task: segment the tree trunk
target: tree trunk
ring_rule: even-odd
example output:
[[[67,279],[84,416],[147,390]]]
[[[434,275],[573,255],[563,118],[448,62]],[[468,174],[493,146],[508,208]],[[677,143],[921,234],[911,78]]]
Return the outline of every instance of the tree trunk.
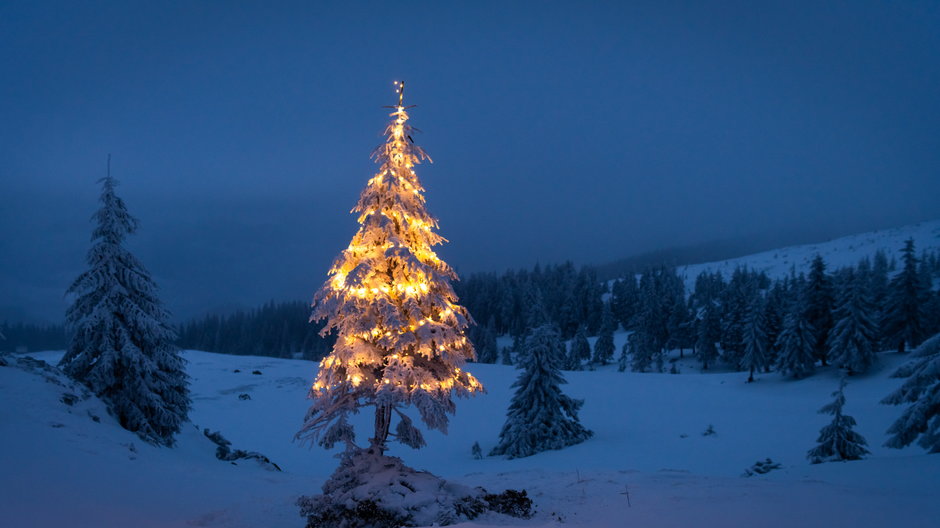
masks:
[[[380,453],[384,453],[386,447],[386,443],[389,432],[392,411],[391,404],[376,404],[375,419],[374,429],[375,428],[374,436],[371,442],[374,448],[378,449]]]

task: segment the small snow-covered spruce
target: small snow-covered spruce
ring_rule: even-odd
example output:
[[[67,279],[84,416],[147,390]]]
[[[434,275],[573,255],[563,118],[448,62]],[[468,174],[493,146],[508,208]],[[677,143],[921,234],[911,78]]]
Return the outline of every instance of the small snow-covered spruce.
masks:
[[[847,370],[849,375],[867,371],[875,361],[875,345],[878,333],[874,318],[875,308],[869,297],[866,284],[850,269],[845,272],[844,286],[840,292],[838,305],[836,311],[836,322],[829,339],[830,347],[829,358],[835,364]]]
[[[805,377],[813,373],[815,366],[814,348],[815,338],[812,327],[806,318],[805,313],[800,303],[796,302],[784,319],[784,324],[781,332],[777,340],[777,346],[779,350],[778,363],[778,370],[783,374],[797,379]]]
[[[756,293],[749,306],[745,322],[743,337],[744,341],[744,355],[742,359],[742,366],[749,370],[748,382],[754,382],[754,373],[759,371],[767,365],[769,344],[768,342],[766,312],[764,297]]]
[[[566,382],[560,371],[562,358],[557,345],[559,338],[555,330],[546,324],[531,331],[525,341],[523,351],[516,363],[523,371],[513,386],[516,390],[507,413],[507,419],[501,431],[498,445],[490,452],[490,456],[505,455],[509,458],[517,458],[529,456],[545,450],[558,449],[583,442],[594,434],[582,426],[578,419],[577,412],[584,402],[561,393],[560,385]]]
[[[814,464],[830,461],[841,461],[858,460],[869,453],[866,440],[852,428],[857,424],[853,417],[843,414],[842,410],[845,403],[844,389],[847,381],[842,377],[838,390],[832,393],[834,401],[819,409],[819,413],[834,415],[831,423],[822,428],[817,439],[818,445],[807,452],[807,458]]]
[[[413,168],[428,156],[411,140],[416,131],[407,123],[409,117],[400,100],[385,131],[386,141],[372,153],[380,167],[361,194],[353,212],[358,214],[359,230],[328,271],[330,277],[315,296],[311,320],[326,320],[322,335],[337,331],[337,340],[330,354],[321,361],[318,375],[308,395],[313,401],[297,437],[330,448],[339,441],[354,448],[354,434],[347,417],[367,406],[375,407],[374,433],[369,444],[380,453],[384,452],[394,416],[400,417],[394,438],[414,448],[422,447],[424,441],[399,408],[413,404],[427,427],[447,433],[448,417],[456,409],[451,395],[468,396],[484,389],[472,375],[462,369],[465,362],[475,359],[474,347],[464,333],[472,321],[466,309],[458,304],[451,282],[457,274],[430,248],[446,240],[434,231],[438,222],[426,211],[423,188]]]
[[[169,316],[157,295],[157,286],[141,262],[123,246],[126,236],[135,232],[139,222],[129,214],[123,201],[114,191],[118,182],[113,177],[102,178],[101,207],[92,217],[96,225],[92,235],[92,246],[87,255],[88,269],[76,278],[67,291],[74,299],[66,314],[66,321],[72,333],[70,344],[59,365],[70,377],[85,384],[107,404],[109,411],[125,429],[135,432],[144,440],[157,445],[172,446],[190,408],[184,362],[174,344],[176,335],[169,323]]]
[[[895,377],[908,378],[899,388],[883,399],[882,403],[895,405],[909,404],[902,414],[890,427],[887,432],[891,436],[885,445],[894,448],[903,448],[917,440],[919,445],[931,453],[940,453],[940,334],[936,334],[923,342],[912,353],[913,361],[901,367],[894,373]]]

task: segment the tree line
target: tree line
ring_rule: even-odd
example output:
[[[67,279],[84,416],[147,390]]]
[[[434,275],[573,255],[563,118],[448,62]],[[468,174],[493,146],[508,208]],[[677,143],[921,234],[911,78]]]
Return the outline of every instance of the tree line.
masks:
[[[181,348],[202,350],[240,355],[255,355],[285,358],[300,357],[317,361],[329,353],[336,339],[333,335],[321,337],[319,333],[324,324],[310,322],[310,304],[302,301],[275,302],[270,301],[257,309],[241,311],[226,315],[209,315],[180,325],[177,343]]]
[[[917,254],[912,239],[901,250],[899,263],[882,251],[853,265],[830,271],[821,255],[814,258],[807,273],[794,270],[781,280],[742,266],[727,277],[718,272],[704,271],[696,278],[690,291],[675,267],[662,266],[606,284],[597,282],[590,267],[578,271],[570,264],[502,274],[472,274],[456,291],[480,324],[469,331],[481,362],[510,362],[527,330],[547,322],[556,328],[560,340],[569,340],[566,369],[579,369],[589,365],[610,363],[614,354],[613,334],[619,327],[631,333],[617,360],[621,370],[663,371],[670,351],[691,352],[705,370],[716,366],[749,372],[749,376],[774,369],[794,378],[806,377],[819,365],[837,364],[851,374],[867,371],[879,351],[889,349],[905,352],[940,330],[940,295],[932,285],[940,273],[940,259],[936,253]],[[512,335],[515,345],[497,350],[497,335]],[[586,336],[598,335],[592,352]]]
[[[27,323],[10,323],[5,321],[0,326],[0,351],[14,352],[18,350],[60,350],[65,348],[69,341],[69,336],[63,324],[50,324],[46,325]]]
[[[180,348],[201,350],[240,355],[256,355],[286,358],[297,357],[308,359],[320,359],[329,352],[336,336],[320,337],[319,332],[323,325],[309,322],[310,304],[302,301],[275,302],[271,301],[258,308],[221,315],[209,315],[193,319],[178,325],[176,343]],[[64,324],[40,325],[36,324],[3,322],[0,326],[0,351],[17,351],[60,350],[67,349],[71,336]]]
[[[940,296],[932,284],[940,275],[940,256],[935,251],[918,255],[912,241],[908,241],[896,260],[882,250],[852,266],[829,271],[823,258],[816,256],[805,274],[794,270],[786,277],[774,280],[763,273],[740,266],[727,278],[718,272],[702,271],[689,289],[675,267],[657,266],[637,275],[606,282],[600,281],[594,268],[567,263],[496,273],[475,273],[454,284],[455,291],[478,323],[467,332],[483,363],[511,363],[528,330],[546,323],[554,327],[559,339],[568,342],[565,368],[573,370],[614,361],[613,333],[620,328],[631,333],[617,360],[621,370],[661,371],[666,368],[671,350],[695,355],[702,369],[720,367],[757,373],[776,369],[795,378],[808,375],[818,366],[834,362],[852,372],[865,372],[880,349],[908,349],[940,330]],[[319,359],[328,354],[336,337],[318,335],[322,325],[309,323],[310,304],[302,301],[268,302],[260,307],[224,315],[208,315],[179,324],[177,344],[183,348],[234,354]],[[0,324],[0,349],[54,350],[66,348],[69,337],[64,325]],[[514,346],[497,347],[497,336],[512,336]],[[593,349],[587,336],[599,336]]]

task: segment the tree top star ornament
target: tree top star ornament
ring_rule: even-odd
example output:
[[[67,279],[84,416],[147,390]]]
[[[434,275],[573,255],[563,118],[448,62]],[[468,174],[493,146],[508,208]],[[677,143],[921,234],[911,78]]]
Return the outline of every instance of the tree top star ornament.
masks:
[[[429,156],[412,141],[413,130],[403,102],[404,84],[396,82],[398,100],[385,131],[386,141],[371,154],[380,168],[367,184],[352,212],[357,214],[360,227],[347,248],[335,259],[326,282],[314,297],[311,321],[327,320],[322,333],[338,332],[332,352],[320,362],[319,373],[308,395],[313,401],[297,437],[330,448],[340,441],[355,450],[354,431],[347,418],[367,406],[375,407],[374,437],[370,439],[371,448],[383,453],[389,437],[415,448],[425,445],[424,438],[401,408],[414,405],[427,427],[447,433],[448,415],[456,411],[452,395],[467,396],[484,388],[470,373],[463,371],[464,362],[475,359],[474,349],[464,332],[472,320],[466,309],[460,305],[450,283],[458,276],[431,248],[447,241],[434,231],[439,224],[426,210],[422,187],[413,168]],[[399,417],[396,429],[390,433],[393,416]]]

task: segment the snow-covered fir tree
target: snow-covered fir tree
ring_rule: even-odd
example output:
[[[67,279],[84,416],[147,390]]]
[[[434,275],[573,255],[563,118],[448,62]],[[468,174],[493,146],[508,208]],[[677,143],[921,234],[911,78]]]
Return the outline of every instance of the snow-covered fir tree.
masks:
[[[745,347],[744,342],[744,332],[748,310],[748,305],[755,285],[749,272],[744,268],[739,266],[734,271],[731,279],[722,293],[721,298],[721,331],[720,335],[721,355],[722,362],[731,368],[737,370],[744,368],[742,361]]]
[[[891,436],[886,444],[888,447],[903,448],[918,440],[918,444],[931,453],[940,453],[940,334],[936,334],[925,341],[912,352],[913,361],[903,366],[894,373],[895,377],[908,378],[901,386],[885,398],[882,403],[896,405],[908,404],[901,415],[890,427],[887,432]]]
[[[583,361],[590,360],[591,356],[591,347],[587,338],[585,326],[581,325],[571,342],[570,349],[566,362],[566,370],[582,370],[582,365]]]
[[[478,361],[482,363],[496,363],[499,358],[499,351],[495,326],[495,321],[493,316],[491,316],[486,326],[479,330],[478,336],[481,343],[479,347]]]
[[[678,349],[680,353],[680,358],[684,356],[684,349],[693,347],[693,338],[692,331],[693,325],[692,316],[685,298],[685,293],[676,296],[672,306],[667,324],[669,338],[666,345],[667,350],[672,349]]]
[[[509,366],[513,364],[512,357],[513,347],[506,346],[501,349],[500,356],[500,362],[501,364]]]
[[[905,242],[902,252],[903,268],[890,282],[886,302],[883,324],[884,335],[889,345],[896,346],[899,353],[904,353],[906,349],[917,346],[924,337],[923,314],[922,307],[927,297],[929,290],[922,280],[922,276],[918,272],[918,259],[915,252],[913,238]]]
[[[785,318],[783,328],[777,340],[777,346],[779,351],[777,368],[780,372],[794,378],[802,378],[812,374],[815,369],[815,361],[814,346],[816,336],[805,315],[806,311],[798,300],[793,305]]]
[[[654,360],[658,370],[663,371],[662,366],[665,360],[665,353],[668,347],[673,341],[673,337],[678,339],[682,336],[671,334],[669,325],[676,298],[685,297],[683,280],[678,276],[675,267],[663,267],[644,273],[644,279],[648,276],[650,280],[641,280],[643,300],[638,329],[646,333],[653,345]]]
[[[592,359],[593,363],[601,365],[607,365],[612,361],[615,350],[615,345],[613,335],[613,331],[608,328],[602,328],[601,332],[595,342],[594,349],[594,354]]]
[[[702,370],[708,370],[709,366],[714,364],[718,357],[719,353],[717,346],[721,333],[720,307],[716,301],[707,301],[698,310],[696,321],[696,332],[695,353],[702,365]]]
[[[138,434],[143,439],[154,444],[170,446],[174,444],[174,437],[186,420],[190,406],[184,362],[174,344],[176,334],[168,322],[169,316],[157,294],[157,286],[142,263],[124,247],[125,238],[136,231],[139,222],[128,213],[124,201],[114,192],[118,182],[109,175],[102,179],[101,207],[93,216],[92,246],[87,255],[88,269],[77,277],[67,291],[74,299],[66,314],[67,323],[72,333],[71,342],[59,365],[72,378],[85,384],[107,404],[109,411],[123,427]]]
[[[874,320],[875,308],[869,297],[868,285],[864,278],[857,275],[853,270],[849,269],[844,276],[836,311],[836,322],[829,339],[830,347],[829,357],[833,363],[847,370],[849,374],[866,372],[875,361],[875,348],[877,341],[877,327]]]
[[[630,365],[631,371],[636,372],[647,372],[652,366],[657,350],[652,338],[647,333],[640,331],[635,331],[627,336],[627,342],[630,348],[630,354],[631,358]]]
[[[818,412],[833,415],[832,422],[822,428],[817,439],[817,446],[807,452],[807,457],[814,463],[833,461],[842,461],[857,460],[869,453],[866,440],[852,428],[857,424],[853,417],[843,414],[843,408],[846,402],[844,391],[847,381],[843,378],[838,389],[832,393],[834,401],[821,408]]]
[[[833,326],[833,317],[832,312],[834,304],[834,295],[831,277],[827,274],[825,262],[821,256],[817,254],[811,264],[805,287],[804,298],[805,318],[813,329],[815,339],[813,348],[815,357],[824,366],[828,364],[828,345],[829,333]]]
[[[585,323],[589,334],[596,334],[599,330],[602,323],[604,304],[602,297],[606,292],[606,284],[600,282],[597,278],[596,272],[592,268],[582,267],[578,273],[575,290],[580,298],[579,303],[582,307],[582,311],[580,319]]]
[[[647,270],[640,278],[640,297],[639,310],[633,320],[633,331],[629,339],[633,357],[631,369],[637,372],[644,372],[654,366],[656,371],[662,371],[664,360],[665,347],[669,339],[668,329],[669,311],[673,303],[667,300],[672,299],[677,295],[678,280],[673,269],[660,268]]]
[[[930,293],[927,301],[924,306],[924,312],[927,324],[925,324],[925,328],[927,331],[927,335],[932,335],[940,331],[940,291]]]
[[[940,331],[940,291],[934,291],[933,286],[934,276],[940,276],[940,271],[934,271],[935,266],[933,266],[925,255],[921,260],[918,271],[923,289],[923,298],[921,306],[922,321],[922,330],[924,336],[930,336]],[[933,258],[937,258],[935,253]]]
[[[769,372],[772,365],[776,364],[779,350],[776,344],[782,329],[785,316],[786,296],[785,280],[775,282],[768,292],[765,304],[765,316],[768,348],[767,349],[767,360],[764,371]]]
[[[611,294],[611,307],[615,317],[622,326],[626,329],[631,329],[633,325],[635,316],[639,310],[640,298],[640,294],[634,274],[630,275],[614,282]]]
[[[337,332],[337,340],[330,354],[321,360],[318,374],[308,396],[314,401],[297,436],[328,448],[340,442],[354,449],[354,431],[347,418],[367,406],[374,407],[375,417],[370,449],[381,454],[385,449],[394,417],[399,417],[393,438],[414,448],[424,445],[423,437],[401,409],[412,404],[427,427],[445,432],[455,407],[452,395],[465,396],[484,390],[481,384],[463,368],[465,362],[475,358],[473,346],[464,334],[471,318],[450,286],[457,274],[431,249],[446,240],[434,231],[438,223],[426,210],[423,188],[413,168],[428,156],[413,141],[414,130],[408,123],[406,108],[399,103],[390,115],[392,119],[385,130],[386,141],[372,155],[380,167],[363,190],[353,212],[358,214],[359,230],[328,271],[330,277],[315,296],[312,320],[326,320],[323,333]]]
[[[546,324],[550,321],[547,308],[545,307],[544,298],[541,289],[537,287],[534,283],[530,283],[523,291],[523,298],[522,303],[526,312],[525,323],[525,329],[531,329]],[[536,273],[540,272],[537,267]]]
[[[612,361],[615,350],[613,334],[616,323],[610,310],[607,304],[605,306],[603,320],[601,329],[597,340],[595,341],[592,362],[596,364],[606,365]]]
[[[490,455],[505,455],[511,458],[526,457],[545,450],[559,449],[582,442],[592,436],[592,432],[586,429],[580,424],[577,413],[583,403],[562,393],[560,386],[566,382],[561,373],[562,350],[557,332],[547,324],[532,330],[525,340],[524,348],[517,361],[517,366],[523,371],[513,386],[516,390],[509,407],[506,421],[501,431],[498,445],[491,450]]]
[[[624,343],[622,347],[621,346],[621,351],[617,361],[618,367],[618,372],[623,372],[627,369],[628,363],[628,356],[630,349],[629,339],[628,342]]]
[[[749,306],[745,322],[743,338],[745,347],[745,351],[742,360],[742,367],[749,371],[748,382],[754,382],[754,374],[767,366],[769,344],[767,330],[766,308],[764,299],[760,294],[755,294]]]

